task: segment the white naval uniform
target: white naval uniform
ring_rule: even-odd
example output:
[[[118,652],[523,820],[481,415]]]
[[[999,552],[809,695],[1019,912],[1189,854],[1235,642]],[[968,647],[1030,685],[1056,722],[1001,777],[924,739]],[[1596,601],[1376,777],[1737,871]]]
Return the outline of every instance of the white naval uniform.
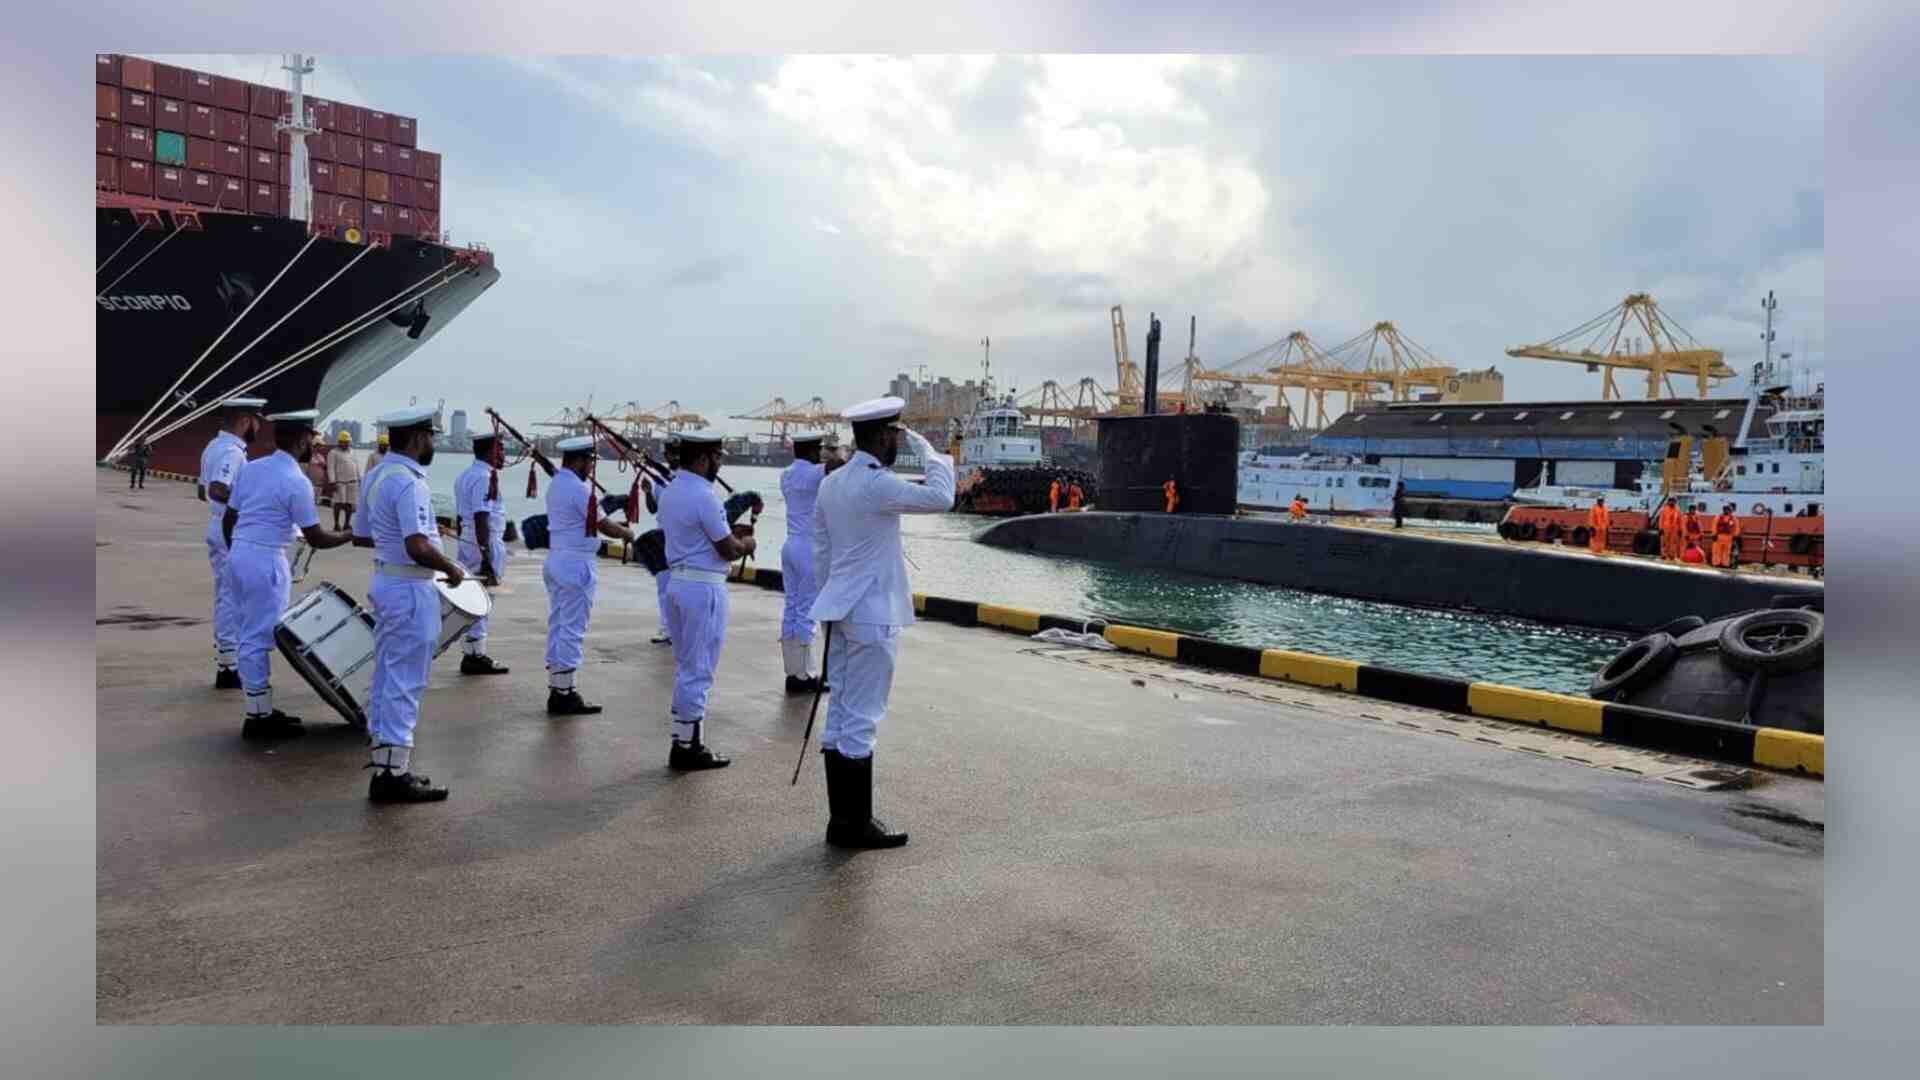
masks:
[[[245,464],[231,483],[231,506],[238,515],[226,568],[238,614],[238,668],[245,692],[247,716],[266,716],[273,712],[270,675],[275,628],[289,601],[291,576],[285,550],[298,529],[319,525],[312,485],[303,468],[283,449]]]
[[[713,546],[732,535],[722,503],[711,481],[683,468],[658,496],[658,521],[664,533],[667,560],[672,574],[664,610],[676,664],[672,704],[674,741],[688,746],[697,742],[728,622],[729,606],[725,580],[729,567]]]
[[[597,587],[596,555],[601,541],[599,534],[586,532],[587,508],[594,495],[590,487],[570,469],[560,468],[549,483],[546,495],[549,541],[549,551],[544,563],[543,578],[549,597],[548,637],[545,661],[551,690],[575,690],[575,673],[584,658],[584,640]]]
[[[227,504],[214,498],[208,491],[209,519],[205,533],[207,552],[213,580],[213,629],[217,666],[223,669],[235,667],[238,642],[238,610],[226,572],[229,554],[222,532],[222,524]],[[198,482],[204,490],[214,482],[224,483],[231,490],[241,468],[247,461],[246,443],[237,435],[223,430],[216,434],[201,454]]]
[[[432,584],[435,571],[414,561],[406,550],[406,538],[418,534],[434,544],[437,534],[426,470],[411,458],[391,452],[363,481],[362,517],[356,514],[355,532],[374,541],[374,570],[367,590],[376,623],[373,680],[369,691],[368,738],[375,762],[403,773],[408,771],[419,711],[441,625],[440,596]]]
[[[910,483],[879,463],[871,454],[861,450],[821,483],[815,515],[814,554],[820,593],[810,612],[812,619],[833,624],[825,671],[833,687],[820,745],[851,759],[867,758],[873,753],[879,722],[885,717],[900,630],[916,621],[900,535],[900,514],[939,513],[952,509],[956,478],[952,460],[909,431],[925,463],[924,486]]]
[[[795,658],[789,660],[789,669],[798,661],[803,670],[789,670],[786,674],[803,677],[809,674],[804,653],[815,637],[815,623],[809,612],[817,595],[814,558],[815,505],[825,473],[825,464],[797,460],[782,472],[780,486],[785,505],[786,537],[781,550],[782,585],[784,596],[781,641],[797,646]]]
[[[484,561],[490,561],[496,575],[504,577],[509,552],[502,537],[505,524],[504,500],[500,498],[488,499],[487,494],[493,483],[493,468],[487,462],[475,459],[455,482],[456,513],[462,525],[459,545],[459,561],[466,570],[477,576]],[[471,623],[465,635],[464,650],[467,655],[484,654],[484,643],[488,633],[488,619],[483,617]],[[478,534],[474,519],[476,512],[489,515],[489,560],[483,560],[477,542]]]

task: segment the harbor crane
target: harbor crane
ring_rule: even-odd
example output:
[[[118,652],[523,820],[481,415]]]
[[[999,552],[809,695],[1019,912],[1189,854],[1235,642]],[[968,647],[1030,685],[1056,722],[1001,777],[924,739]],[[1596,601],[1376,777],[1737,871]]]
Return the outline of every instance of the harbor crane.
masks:
[[[1122,306],[1114,305],[1110,312],[1116,369],[1116,388],[1112,395],[1116,405],[1113,415],[1137,415],[1143,411],[1145,394],[1143,373],[1131,358]],[[1198,366],[1191,354],[1183,364],[1183,372],[1180,380],[1181,390],[1158,390],[1158,404],[1161,411],[1178,411],[1187,400],[1186,393],[1191,388],[1193,376]],[[1162,375],[1162,385],[1169,385],[1174,381]]]
[[[1039,426],[1066,426],[1073,431],[1093,423],[1097,417],[1115,414],[1115,398],[1090,377],[1082,379],[1070,390],[1054,380],[1047,380],[1038,388],[1018,397],[1016,404],[1025,415],[1035,420]],[[1049,425],[1048,420],[1057,422]]]
[[[790,406],[784,398],[778,397],[747,413],[730,415],[730,419],[765,421],[769,424],[769,437],[784,442],[791,433],[812,431],[835,432],[845,423],[838,412],[828,407],[823,398],[817,396],[798,406]]]
[[[1446,364],[1424,347],[1404,336],[1391,321],[1379,321],[1369,330],[1327,350],[1324,358],[1335,367],[1345,372],[1368,377],[1368,391],[1364,396],[1371,401],[1373,389],[1386,388],[1390,400],[1398,402],[1413,401],[1420,391],[1440,392],[1448,379],[1459,373],[1455,367]]]
[[[1604,370],[1603,401],[1622,398],[1615,380],[1615,368],[1646,373],[1646,399],[1675,398],[1673,376],[1696,378],[1696,397],[1709,397],[1712,381],[1732,378],[1738,374],[1725,363],[1722,351],[1705,348],[1660,309],[1651,294],[1635,293],[1604,313],[1559,336],[1541,343],[1507,349],[1507,356],[1581,363],[1590,371]],[[1622,341],[1630,331],[1645,342]]]

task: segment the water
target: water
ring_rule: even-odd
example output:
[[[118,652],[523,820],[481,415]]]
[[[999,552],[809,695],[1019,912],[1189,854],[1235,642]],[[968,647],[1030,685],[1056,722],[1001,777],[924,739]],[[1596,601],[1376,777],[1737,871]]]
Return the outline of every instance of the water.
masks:
[[[1626,641],[1617,635],[1504,618],[1411,608],[1238,582],[1095,564],[991,548],[970,539],[987,520],[959,514],[906,517],[903,528],[914,589],[929,594],[1169,629],[1247,646],[1284,648],[1360,660],[1407,670],[1563,692],[1583,693],[1590,678]],[[756,529],[763,542],[758,564],[777,568],[785,527],[778,468],[733,467],[721,474],[736,490],[758,490],[767,506]],[[525,499],[526,463],[501,475],[501,492],[514,521],[544,511],[545,475],[540,476],[540,499]],[[430,468],[435,491],[445,501],[471,456],[444,454]],[[625,493],[633,475],[603,461],[595,475],[610,492]],[[638,532],[654,527],[643,509]]]

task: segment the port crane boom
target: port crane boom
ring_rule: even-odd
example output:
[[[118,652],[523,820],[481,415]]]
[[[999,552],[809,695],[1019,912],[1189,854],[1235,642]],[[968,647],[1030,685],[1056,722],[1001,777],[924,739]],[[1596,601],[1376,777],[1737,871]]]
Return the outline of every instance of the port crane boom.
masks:
[[[1712,381],[1733,378],[1737,373],[1725,363],[1722,351],[1706,348],[1663,313],[1649,293],[1634,293],[1604,313],[1555,338],[1541,343],[1507,349],[1508,356],[1586,364],[1588,371],[1604,370],[1603,400],[1615,400],[1622,396],[1613,376],[1615,369],[1642,371],[1646,374],[1646,398],[1675,397],[1672,381],[1674,375],[1695,377],[1697,397],[1709,397]],[[1623,351],[1629,330],[1644,335],[1645,351]]]

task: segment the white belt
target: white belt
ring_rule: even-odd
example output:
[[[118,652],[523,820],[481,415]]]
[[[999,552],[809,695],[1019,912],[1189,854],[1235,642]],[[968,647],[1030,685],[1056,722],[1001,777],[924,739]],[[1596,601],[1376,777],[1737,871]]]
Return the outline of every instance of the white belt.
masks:
[[[284,554],[291,541],[279,543],[274,543],[246,538],[234,537],[230,545],[245,545]]]
[[[375,560],[374,573],[399,578],[407,578],[433,580],[437,573],[434,569],[416,564],[397,564]]]
[[[679,566],[672,566],[668,568],[675,581],[688,581],[700,583],[725,584],[727,580],[727,574],[723,572]]]

